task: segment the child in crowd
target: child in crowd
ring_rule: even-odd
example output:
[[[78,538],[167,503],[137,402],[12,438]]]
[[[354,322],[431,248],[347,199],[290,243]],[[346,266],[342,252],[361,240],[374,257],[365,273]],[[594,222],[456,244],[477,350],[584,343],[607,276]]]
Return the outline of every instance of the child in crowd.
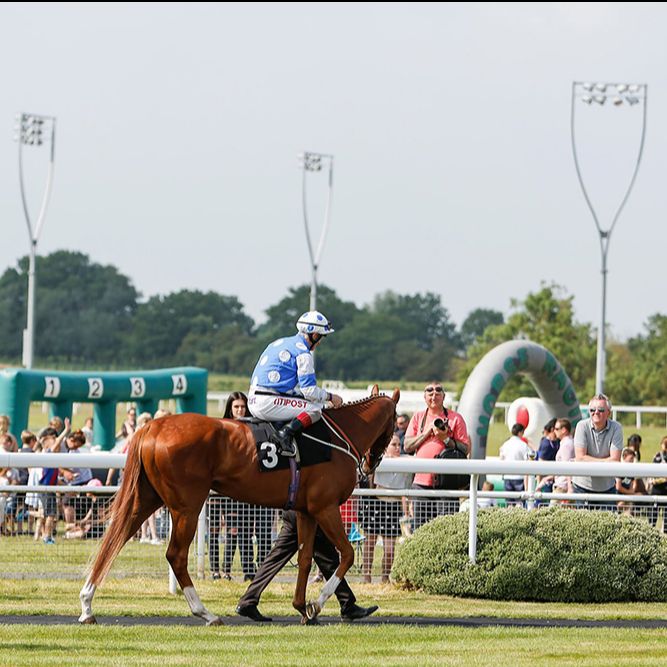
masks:
[[[103,536],[104,528],[104,514],[103,503],[98,495],[93,493],[85,493],[89,506],[87,513],[77,522],[65,522],[65,539],[98,539]],[[101,487],[102,484],[100,480],[93,478],[88,482],[86,486],[91,487]]]
[[[646,493],[642,480],[634,477],[627,476],[623,478],[616,478],[616,492],[622,495],[637,495]],[[635,463],[637,459],[635,450],[627,447],[622,450],[621,459],[623,463]],[[625,500],[621,500],[617,505],[620,512],[629,516],[633,515],[633,504]]]

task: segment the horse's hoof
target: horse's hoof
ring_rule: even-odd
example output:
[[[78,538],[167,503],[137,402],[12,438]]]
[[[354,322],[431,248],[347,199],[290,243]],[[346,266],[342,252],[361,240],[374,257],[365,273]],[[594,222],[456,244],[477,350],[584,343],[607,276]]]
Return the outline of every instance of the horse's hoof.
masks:
[[[307,625],[311,626],[316,625],[320,625],[320,621],[317,617],[311,618],[306,617],[308,616],[302,616],[301,621],[301,625]]]
[[[320,605],[316,602],[308,602],[306,605],[306,616],[308,620],[312,620],[316,618],[321,611]]]
[[[93,616],[81,617],[78,619],[80,624],[97,624],[97,621],[94,615]]]
[[[207,621],[207,626],[219,626],[224,625],[223,621],[219,616]]]

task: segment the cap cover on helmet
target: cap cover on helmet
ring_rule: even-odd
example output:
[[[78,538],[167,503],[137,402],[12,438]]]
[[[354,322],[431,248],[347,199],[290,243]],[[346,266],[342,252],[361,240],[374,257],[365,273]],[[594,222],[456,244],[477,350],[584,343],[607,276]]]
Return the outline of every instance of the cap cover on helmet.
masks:
[[[323,335],[327,335],[334,332],[334,330],[331,326],[326,317],[317,311],[309,311],[302,314],[297,321],[296,328],[300,333],[307,334],[317,333]]]

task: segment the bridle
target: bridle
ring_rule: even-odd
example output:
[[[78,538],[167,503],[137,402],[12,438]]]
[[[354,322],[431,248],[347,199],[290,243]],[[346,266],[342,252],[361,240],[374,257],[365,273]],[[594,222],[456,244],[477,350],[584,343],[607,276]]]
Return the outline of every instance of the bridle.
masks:
[[[371,475],[376,469],[382,461],[384,454],[384,450],[374,456],[373,451],[375,445],[387,435],[383,432],[364,455],[362,455],[349,437],[340,426],[324,413],[321,418],[323,422],[335,438],[339,440],[344,446],[337,445],[332,442],[328,442],[315,437],[307,433],[303,433],[303,437],[307,438],[336,450],[340,451],[353,459],[361,476],[363,477]],[[394,423],[395,425],[396,414],[394,414]]]

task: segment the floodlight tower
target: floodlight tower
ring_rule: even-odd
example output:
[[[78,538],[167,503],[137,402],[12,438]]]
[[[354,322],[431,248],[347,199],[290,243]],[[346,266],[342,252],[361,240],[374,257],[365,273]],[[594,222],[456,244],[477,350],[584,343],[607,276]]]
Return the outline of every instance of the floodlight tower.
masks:
[[[17,118],[17,122],[15,139],[18,143],[19,182],[22,202],[28,230],[30,246],[28,283],[27,319],[26,328],[23,333],[23,363],[26,368],[32,368],[34,358],[35,302],[35,288],[36,278],[35,273],[37,245],[43,226],[47,207],[52,187],[54,167],[55,139],[56,118],[51,116],[45,116],[34,114],[21,113]],[[49,162],[46,183],[39,212],[34,227],[31,221],[25,188],[23,157],[23,147],[38,147],[45,144],[50,145]]]
[[[310,310],[317,310],[317,272],[330,221],[331,213],[333,178],[333,155],[305,152],[298,155],[299,163],[302,168],[302,203],[305,231],[311,266]],[[328,165],[328,185],[323,228],[316,251],[314,252],[308,223],[307,200],[307,174],[321,171]]]
[[[594,221],[599,237],[601,257],[602,288],[601,315],[597,341],[596,380],[596,394],[604,392],[606,369],[606,304],[607,282],[607,259],[611,234],[628,199],[634,185],[643,153],[646,127],[647,84],[573,82],[571,102],[571,140],[576,172],[585,199]],[[641,137],[633,172],[629,184],[608,228],[602,227],[585,186],[582,176],[578,158],[575,136],[575,118],[577,106],[581,104],[596,107],[603,107],[608,100],[615,108],[630,107],[641,109]]]

